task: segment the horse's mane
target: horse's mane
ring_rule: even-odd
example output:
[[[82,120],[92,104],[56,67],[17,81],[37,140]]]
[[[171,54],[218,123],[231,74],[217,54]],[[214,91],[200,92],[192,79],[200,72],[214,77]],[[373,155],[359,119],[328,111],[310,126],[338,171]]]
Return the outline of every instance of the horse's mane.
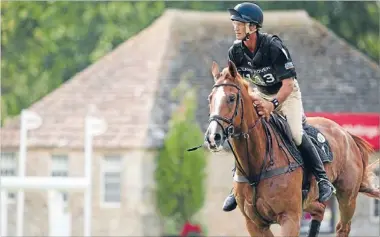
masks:
[[[242,78],[240,74],[238,72],[237,75],[234,79],[238,84],[241,83],[243,87],[245,87],[246,90],[249,91],[249,87],[250,85],[248,81]],[[222,73],[225,73],[227,77],[233,78],[228,69],[228,67],[227,67],[223,69]],[[242,87],[241,89],[243,89]]]
[[[248,81],[243,79],[239,74],[237,77],[243,85],[247,91],[249,91],[249,87],[250,85]]]

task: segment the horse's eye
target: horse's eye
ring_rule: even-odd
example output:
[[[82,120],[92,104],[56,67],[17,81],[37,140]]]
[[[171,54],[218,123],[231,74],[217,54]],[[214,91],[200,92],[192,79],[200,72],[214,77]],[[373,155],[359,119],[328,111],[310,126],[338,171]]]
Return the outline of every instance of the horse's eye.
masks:
[[[230,95],[228,98],[228,103],[233,103],[234,102],[236,98],[235,95]]]

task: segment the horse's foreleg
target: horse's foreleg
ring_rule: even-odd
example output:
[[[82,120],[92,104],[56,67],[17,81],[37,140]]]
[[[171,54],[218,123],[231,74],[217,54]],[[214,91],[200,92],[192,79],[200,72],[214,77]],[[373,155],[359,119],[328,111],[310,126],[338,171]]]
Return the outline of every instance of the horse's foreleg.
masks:
[[[275,237],[269,228],[269,226],[264,226],[266,227],[259,226],[250,219],[247,216],[246,219],[246,226],[249,233],[251,237]]]
[[[281,235],[281,236],[288,237],[292,237],[299,236],[300,228],[301,214],[299,213],[286,213],[288,214],[284,214],[280,217]]]
[[[323,219],[326,206],[326,205],[323,204],[319,202],[316,202],[312,203],[308,209],[307,209],[311,216],[312,216],[312,220],[310,224],[308,235],[308,237],[317,237],[319,233],[320,226]]]

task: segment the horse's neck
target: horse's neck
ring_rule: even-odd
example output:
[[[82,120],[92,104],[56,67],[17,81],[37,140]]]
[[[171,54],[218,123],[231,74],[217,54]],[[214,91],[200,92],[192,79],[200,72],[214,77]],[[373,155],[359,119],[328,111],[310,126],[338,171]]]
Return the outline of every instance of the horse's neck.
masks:
[[[245,115],[243,116],[246,118],[243,122],[243,133],[248,133],[248,136],[245,136],[238,139],[234,139],[234,147],[236,148],[237,158],[245,171],[249,176],[248,172],[252,174],[256,174],[259,172],[265,157],[267,137],[264,128],[263,121],[258,121],[260,119],[254,110],[253,106],[251,104],[253,103],[247,103],[250,101],[244,101],[245,106],[244,111]],[[250,109],[248,106],[252,106]]]

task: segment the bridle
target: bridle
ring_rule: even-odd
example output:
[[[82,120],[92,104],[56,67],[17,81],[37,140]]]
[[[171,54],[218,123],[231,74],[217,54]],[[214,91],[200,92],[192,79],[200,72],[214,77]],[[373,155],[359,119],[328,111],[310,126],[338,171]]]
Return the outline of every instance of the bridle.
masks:
[[[243,99],[241,93],[241,89],[238,85],[231,83],[224,83],[220,84],[215,84],[212,89],[224,86],[228,86],[236,88],[238,91],[235,106],[234,112],[231,118],[227,118],[219,115],[213,115],[209,117],[209,124],[214,120],[223,131],[222,145],[226,140],[234,156],[237,165],[237,169],[249,180],[251,175],[248,169],[248,174],[244,170],[240,163],[235,151],[232,146],[230,140],[232,138],[238,138],[243,137],[245,140],[247,161],[250,168],[249,150],[248,145],[249,134],[256,126],[261,119],[260,117],[250,126],[248,127],[247,131],[243,131],[242,127],[243,123],[244,113]],[[238,116],[239,107],[241,107],[241,118],[240,122],[239,129],[235,129],[234,123],[234,119]],[[223,127],[222,122],[228,123],[226,127]],[[239,134],[234,132],[240,130]],[[253,186],[254,181],[252,181]]]
[[[242,127],[244,115],[244,111],[243,100],[241,95],[241,91],[240,87],[235,84],[231,83],[223,83],[221,84],[215,84],[212,88],[216,88],[224,86],[228,86],[236,88],[238,91],[235,106],[234,112],[231,118],[227,118],[219,115],[213,115],[209,117],[209,122],[210,124],[213,120],[214,121],[222,128],[224,139],[223,137],[223,141],[230,138],[238,137],[242,136],[246,138],[248,138],[249,134],[253,128],[257,125],[260,120],[260,118],[256,120],[253,124],[254,125],[249,126],[248,131],[244,132],[243,131]],[[241,118],[240,122],[239,129],[235,129],[234,123],[234,119],[238,116],[239,106],[241,107]],[[227,123],[227,127],[223,127],[221,121]],[[235,131],[237,131],[240,130],[240,133],[235,133]]]

